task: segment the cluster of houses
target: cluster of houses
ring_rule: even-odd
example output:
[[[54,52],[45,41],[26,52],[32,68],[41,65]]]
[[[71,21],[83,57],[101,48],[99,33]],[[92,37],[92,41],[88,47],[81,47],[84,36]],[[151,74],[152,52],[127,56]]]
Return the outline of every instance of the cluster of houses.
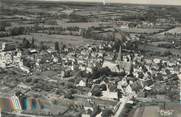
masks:
[[[96,49],[96,47],[92,47],[88,45],[87,45],[84,47],[80,48],[75,51],[73,51],[67,54],[68,55],[62,58],[63,65],[66,69],[68,67],[72,70],[74,70],[76,67],[76,65],[78,69],[82,71],[86,71],[86,73],[91,73],[93,72],[93,68],[98,67],[100,67],[102,65],[103,59],[103,53]]]
[[[100,45],[88,45],[82,46],[78,48],[70,48],[66,47],[60,52],[54,49],[48,49],[40,51],[35,49],[29,49],[22,51],[17,49],[13,44],[9,43],[3,43],[2,48],[0,52],[0,67],[3,68],[14,67],[19,68],[25,72],[28,73],[35,71],[41,71],[39,72],[50,71],[58,71],[61,75],[62,81],[66,77],[74,76],[76,71],[84,72],[90,75],[94,73],[95,68],[99,69],[108,68],[111,73],[115,73],[115,76],[107,75],[92,79],[80,77],[78,82],[75,84],[75,87],[88,88],[89,91],[84,96],[92,97],[104,100],[118,101],[120,99],[125,96],[132,96],[134,97],[141,96],[145,97],[146,94],[140,96],[140,92],[153,92],[157,86],[155,85],[157,81],[160,82],[167,82],[168,80],[172,80],[172,75],[174,78],[174,74],[180,74],[181,59],[176,60],[152,57],[148,58],[136,53],[123,53],[121,45],[118,54],[114,50],[114,54],[111,54],[111,51],[106,51],[106,47],[113,48],[113,43],[104,43]],[[71,72],[72,74],[66,75]]]
[[[29,68],[23,65],[23,61],[21,57],[22,57],[22,54],[20,50],[16,49],[16,46],[12,43],[2,43],[2,47],[0,51],[0,66],[1,68],[12,67],[12,66],[17,67],[24,71],[25,72],[29,73]]]

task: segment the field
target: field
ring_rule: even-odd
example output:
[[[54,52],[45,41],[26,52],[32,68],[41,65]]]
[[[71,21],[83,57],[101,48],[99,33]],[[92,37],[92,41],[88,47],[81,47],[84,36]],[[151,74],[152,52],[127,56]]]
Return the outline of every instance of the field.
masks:
[[[132,33],[144,33],[149,34],[156,33],[163,30],[164,29],[159,29],[145,28],[147,29],[141,28],[118,28],[122,31]]]
[[[57,20],[58,26],[66,27],[70,27],[74,26],[82,28],[87,28],[92,26],[96,27],[99,26],[99,22],[86,22],[72,23],[67,23],[60,20]]]
[[[161,44],[172,44],[170,42],[164,41],[159,41],[157,42],[151,42],[150,45],[157,46],[159,46]]]
[[[139,45],[139,49],[147,51],[159,52],[163,53],[167,51],[170,51],[172,54],[181,56],[181,50],[175,49],[169,49],[158,47],[151,45]]]
[[[170,30],[163,33],[160,34],[169,33],[173,33],[171,34],[177,33],[181,33],[181,27],[178,27],[174,28]]]
[[[91,15],[97,15],[95,16],[100,15],[112,14],[115,12],[104,11],[100,11],[94,8],[90,9],[92,8],[89,9],[84,11],[79,11],[75,12],[75,14],[84,16]]]
[[[62,42],[67,45],[70,44],[73,46],[81,46],[87,44],[93,44],[91,43],[99,44],[99,41],[94,40],[90,39],[86,39],[81,37],[82,36],[78,36],[64,35],[51,35],[40,33],[33,33],[29,35],[23,35],[11,37],[6,37],[0,38],[0,43],[5,42],[22,42],[23,38],[25,38],[29,40],[30,42],[33,36],[33,39],[34,37],[36,43],[43,41],[46,44],[50,46],[54,46],[54,44],[57,40],[60,44]]]
[[[164,34],[167,33],[175,34],[176,33],[181,34],[181,27],[176,27],[174,28],[169,30],[161,33],[156,34],[155,36],[161,38],[165,37]]]

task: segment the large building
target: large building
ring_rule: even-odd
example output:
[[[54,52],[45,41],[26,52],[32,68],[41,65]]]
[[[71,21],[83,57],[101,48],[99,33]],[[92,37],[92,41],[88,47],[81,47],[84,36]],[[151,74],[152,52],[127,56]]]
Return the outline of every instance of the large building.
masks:
[[[116,61],[120,70],[123,71],[124,71],[128,74],[132,73],[131,72],[132,67],[132,63],[131,56],[123,56],[122,53],[122,48],[120,45],[119,53],[118,54],[117,61]]]
[[[122,49],[121,45],[119,51],[118,55],[117,60],[113,62],[114,61],[110,61],[104,60],[102,67],[108,67],[112,72],[116,72],[120,73],[118,72],[123,72],[123,71],[128,74],[130,74],[132,70],[133,66],[131,56],[127,55],[128,56],[123,56],[122,53]]]
[[[11,66],[19,66],[19,65],[21,62],[21,55],[22,55],[20,50],[17,50],[15,45],[12,43],[2,43],[2,47],[0,51],[0,67],[5,68]]]

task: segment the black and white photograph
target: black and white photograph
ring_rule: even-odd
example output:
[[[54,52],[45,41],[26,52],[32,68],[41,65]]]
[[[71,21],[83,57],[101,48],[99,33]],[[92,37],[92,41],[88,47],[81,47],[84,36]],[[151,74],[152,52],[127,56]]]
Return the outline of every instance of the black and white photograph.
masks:
[[[0,117],[181,117],[181,0],[0,0]]]

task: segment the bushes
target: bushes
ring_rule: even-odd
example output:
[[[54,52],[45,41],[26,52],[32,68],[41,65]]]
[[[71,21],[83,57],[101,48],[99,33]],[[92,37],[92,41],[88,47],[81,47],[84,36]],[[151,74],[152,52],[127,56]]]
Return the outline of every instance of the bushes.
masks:
[[[168,50],[169,51],[166,51],[161,55],[165,57],[170,56],[173,54]]]
[[[71,92],[69,92],[65,94],[64,97],[69,99],[73,99],[74,98]]]
[[[14,36],[22,34],[24,34],[26,29],[25,27],[15,27],[11,29],[10,32],[11,35]]]
[[[111,117],[113,114],[112,110],[104,110],[101,115],[103,117]]]
[[[22,48],[29,48],[31,46],[30,42],[26,39],[24,37],[22,44]]]
[[[99,89],[97,90],[92,91],[92,95],[95,96],[99,97],[102,96],[102,91]]]
[[[51,25],[57,25],[57,21],[55,20],[48,20],[44,22],[46,23],[44,24]]]
[[[59,43],[60,42],[56,41],[54,47],[57,52],[61,51],[60,50]]]
[[[102,92],[100,86],[96,85],[97,86],[94,86],[93,90],[91,92],[93,96],[97,96],[98,97],[102,96]]]

